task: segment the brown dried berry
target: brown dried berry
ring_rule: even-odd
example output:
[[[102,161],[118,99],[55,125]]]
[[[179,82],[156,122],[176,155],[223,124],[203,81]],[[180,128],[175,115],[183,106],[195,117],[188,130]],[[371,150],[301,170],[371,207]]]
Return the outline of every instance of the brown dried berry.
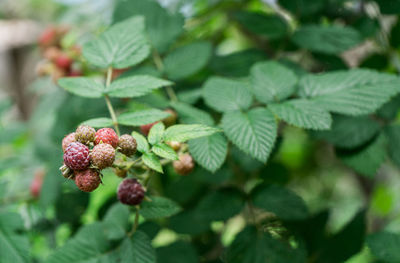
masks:
[[[101,182],[101,180],[98,172],[92,169],[86,169],[88,170],[80,171],[76,171],[75,174],[75,183],[79,189],[85,192],[90,192],[94,191],[98,187]]]
[[[96,132],[94,128],[87,125],[80,125],[76,130],[75,135],[75,139],[80,142],[84,144],[89,144],[90,142],[94,142],[96,134]]]
[[[120,136],[118,145],[120,148],[120,152],[126,155],[127,156],[131,156],[136,153],[137,143],[135,139],[130,135],[129,134],[125,134],[121,136]]]
[[[170,114],[169,116],[162,120],[166,127],[171,126],[175,124],[177,120],[177,114],[174,110],[170,109],[168,109],[164,110],[164,111]]]
[[[183,154],[179,156],[179,160],[173,162],[173,166],[174,168],[176,173],[180,175],[186,175],[190,173],[193,170],[194,166],[194,162],[192,156],[189,154]]]
[[[141,203],[144,197],[145,193],[145,191],[140,183],[135,179],[124,179],[120,184],[118,190],[118,198],[120,202],[124,204],[134,206],[132,205],[137,205]]]
[[[93,165],[99,169],[103,169],[112,166],[113,163],[115,159],[115,150],[110,144],[102,143],[102,144],[95,145],[90,154],[90,159]]]

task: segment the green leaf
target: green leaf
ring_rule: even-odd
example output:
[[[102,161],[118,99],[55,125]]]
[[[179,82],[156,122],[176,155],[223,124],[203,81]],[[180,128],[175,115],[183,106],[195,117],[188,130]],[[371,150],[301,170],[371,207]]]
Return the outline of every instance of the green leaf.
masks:
[[[276,62],[261,62],[254,65],[251,69],[252,90],[257,100],[266,103],[283,100],[287,98],[295,92],[295,86],[298,80],[296,75],[288,68]]]
[[[143,110],[132,112],[125,113],[121,114],[118,118],[118,123],[122,125],[133,126],[139,126],[152,123],[158,121],[159,121],[169,116],[169,113],[156,109],[146,109],[148,110]]]
[[[328,54],[336,54],[347,50],[354,47],[362,42],[362,37],[360,33],[354,29],[350,27],[346,27],[335,25],[306,25],[299,28],[294,34],[291,40],[300,47],[316,52]]]
[[[140,16],[135,16],[112,26],[99,37],[99,38],[86,43],[83,47],[83,55],[88,62],[93,65],[102,68],[106,68],[111,67],[120,69],[135,65],[143,61],[150,53],[150,47],[147,42],[144,32],[144,18]]]
[[[89,120],[88,120],[82,123],[82,125],[88,125],[95,128],[111,127],[113,124],[113,123],[112,119],[108,118],[94,118]]]
[[[270,153],[271,153],[273,147],[277,136],[277,124],[274,117],[271,112],[264,108],[256,108],[246,112],[231,112],[225,113],[222,119],[222,126],[227,137],[237,146],[243,151],[262,162],[266,162]]]
[[[349,149],[358,147],[364,144],[369,141],[377,134],[380,129],[380,124],[367,116],[356,117],[352,117],[337,115],[333,116],[333,122],[331,128],[331,130],[325,131],[314,132],[313,134],[315,138],[322,139],[327,141],[338,147],[343,148]]]
[[[264,52],[260,50],[254,49],[248,49],[221,56],[214,56],[211,61],[210,65],[211,69],[220,75],[226,76],[239,77],[247,77],[249,73],[249,69],[250,69],[252,65],[260,61],[263,61],[268,58]]]
[[[382,13],[383,14],[389,14],[398,15],[400,12],[400,1],[398,0],[377,0],[379,1],[375,1],[379,4],[380,10]]]
[[[93,262],[100,261],[102,257],[106,255],[107,251],[110,249],[110,245],[107,239],[103,229],[103,225],[99,223],[94,224],[85,226],[79,230],[79,232],[72,238],[68,240],[64,246],[60,247],[53,252],[44,262],[47,263],[60,263],[83,262]]]
[[[254,226],[249,226],[237,235],[234,241],[228,249],[226,257],[226,263],[283,263],[305,263],[307,258],[307,252],[303,246],[294,247],[294,246],[278,238],[272,236],[268,233],[259,232]]]
[[[233,17],[244,27],[249,31],[253,33],[267,38],[270,40],[281,38],[289,33],[289,29],[288,25],[282,16],[276,15],[267,14],[260,12],[250,12],[240,11],[235,13],[234,13]]]
[[[320,263],[338,263],[347,262],[347,260],[361,251],[365,244],[366,226],[366,213],[362,210],[355,215],[354,218],[337,233],[331,236],[321,247],[321,251],[316,252],[319,256],[315,262]]]
[[[345,164],[364,176],[373,177],[381,166],[385,160],[387,156],[386,149],[386,141],[383,135],[375,139],[375,140],[365,147],[356,151],[337,151],[337,153],[342,160]]]
[[[144,218],[149,220],[162,218],[167,217],[169,217],[176,214],[181,211],[181,207],[175,202],[174,201],[164,197],[158,196],[152,196],[150,197],[151,201],[146,201],[142,202],[141,206],[140,213]]]
[[[148,139],[149,143],[152,145],[159,143],[162,139],[165,128],[164,124],[161,122],[159,122],[152,126],[149,132]]]
[[[281,219],[290,221],[295,220],[300,220],[305,219],[308,215],[308,210],[304,202],[301,197],[290,191],[280,186],[274,185],[267,185],[256,188],[252,195],[253,204],[258,207],[275,214]]]
[[[225,160],[227,155],[228,147],[228,142],[222,133],[217,133],[210,136],[196,139],[189,141],[189,150],[192,156],[196,162],[204,168],[212,172],[216,171],[221,167]]]
[[[368,246],[370,249],[372,254],[379,260],[383,262],[388,262],[393,263],[400,262],[400,250],[398,249],[400,246],[400,235],[395,233],[385,232],[378,232],[368,236],[367,241]]]
[[[199,259],[196,251],[190,243],[181,241],[178,241],[174,243],[167,246],[160,247],[156,249],[157,255],[157,262],[160,263],[198,263]]]
[[[103,221],[105,232],[107,238],[113,240],[122,239],[126,234],[128,230],[129,222],[129,209],[125,206],[119,203],[112,206],[107,212],[105,216]]]
[[[30,262],[30,254],[29,241],[27,237],[22,235],[18,232],[24,229],[23,222],[19,214],[13,213],[4,212],[0,212],[0,262],[26,263]]]
[[[76,95],[83,97],[92,98],[100,98],[103,96],[103,92],[105,88],[103,84],[90,78],[82,77],[76,77],[72,78],[61,78],[58,80],[58,84],[63,88],[69,92]]]
[[[166,130],[164,134],[164,141],[170,142],[169,141],[185,142],[189,140],[207,136],[209,136],[215,133],[220,131],[219,129],[203,125],[197,124],[186,125],[184,124],[178,124],[180,125],[175,125],[168,128]]]
[[[204,67],[208,62],[211,56],[212,47],[209,42],[200,41],[202,42],[195,42],[178,48],[173,51],[166,56],[164,60],[164,66],[167,76],[171,79],[177,80],[184,79],[191,76],[196,73]]]
[[[202,219],[209,221],[225,221],[241,212],[244,206],[244,201],[243,197],[239,191],[230,189],[224,189],[226,190],[221,190],[207,194],[199,203],[196,209]]]
[[[177,154],[174,150],[174,149],[169,146],[169,145],[162,143],[158,143],[152,147],[152,152],[161,157],[164,158],[172,160],[178,160],[179,158]]]
[[[164,52],[177,38],[183,31],[184,17],[179,13],[172,14],[158,4],[157,1],[147,0],[131,0],[127,1],[123,0],[118,0],[113,15],[113,21],[117,22],[135,15],[143,15],[145,18],[146,30],[151,44],[160,52]]]
[[[332,121],[331,115],[325,110],[321,109],[319,105],[311,101],[302,99],[296,99],[287,101],[280,104],[271,104],[267,107],[281,119],[292,125],[299,127],[308,129],[321,130],[325,130],[330,128]]]
[[[202,124],[211,126],[215,124],[214,120],[213,119],[210,114],[204,111],[192,106],[191,105],[179,102],[172,102],[171,105],[177,112],[180,119],[183,123],[192,124]]]
[[[399,168],[400,166],[400,125],[393,124],[385,127],[384,131],[388,141],[388,152],[391,159]]]
[[[286,9],[292,13],[297,15],[299,17],[307,16],[308,15],[313,14],[321,10],[327,3],[327,1],[304,0],[303,0],[279,0],[279,4]]]
[[[373,113],[400,91],[400,78],[393,75],[387,74],[365,69],[354,69],[347,71],[340,71],[325,73],[317,75],[308,75],[302,78],[300,82],[300,94],[304,97],[310,98],[319,104],[322,108],[333,112],[350,115],[361,115]]]
[[[217,77],[210,77],[206,82],[203,87],[203,96],[205,101],[208,106],[220,112],[239,110],[244,109],[242,110],[248,109],[251,105],[253,99],[250,90],[248,83],[241,81],[233,80],[225,78]]]
[[[154,90],[163,87],[168,86],[173,84],[172,82],[162,79],[151,76],[141,75],[132,76],[119,79],[113,82],[109,88],[105,91],[112,97],[123,98],[131,98],[138,97],[146,95],[150,93]]]
[[[146,165],[150,168],[160,173],[163,173],[163,171],[161,163],[159,159],[155,154],[150,152],[147,152],[142,155],[142,159],[145,165]]]
[[[119,254],[120,260],[112,262],[130,263],[156,263],[156,255],[154,250],[151,244],[151,241],[146,234],[140,231],[136,231],[133,235],[132,238],[126,237],[123,241],[121,245],[119,250]],[[103,261],[106,262],[110,262],[112,261]]]
[[[141,134],[135,131],[134,130],[131,134],[134,139],[136,140],[137,144],[137,150],[142,153],[150,151],[149,150],[149,145],[146,138]]]

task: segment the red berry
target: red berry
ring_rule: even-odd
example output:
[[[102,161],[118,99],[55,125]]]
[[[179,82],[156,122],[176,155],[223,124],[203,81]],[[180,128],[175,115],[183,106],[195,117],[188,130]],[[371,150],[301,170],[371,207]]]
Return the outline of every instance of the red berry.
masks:
[[[115,150],[111,145],[107,144],[98,144],[93,148],[91,153],[90,154],[90,159],[93,165],[99,169],[103,169],[112,166],[113,163],[115,159]]]
[[[180,175],[186,175],[190,173],[193,169],[194,168],[194,164],[192,156],[189,154],[183,154],[179,156],[179,160],[173,162],[173,166],[175,170],[176,173]]]
[[[53,27],[50,27],[46,29],[45,30],[40,36],[39,39],[39,44],[43,46],[49,46],[55,44],[57,40],[57,29]]]
[[[34,178],[30,186],[30,191],[32,196],[36,198],[39,197],[41,191],[43,180],[45,174],[43,170],[36,170]]]
[[[75,132],[71,133],[64,137],[62,141],[62,148],[65,153],[66,148],[71,144],[71,143],[76,141],[75,136]]]
[[[83,144],[79,142],[72,142],[66,149],[64,153],[64,162],[66,166],[73,170],[84,170],[88,167],[90,163],[89,152],[89,148]]]
[[[131,156],[136,153],[137,143],[136,141],[131,135],[125,134],[119,138],[119,142],[118,146],[120,147],[120,152],[126,155],[127,156]]]
[[[100,144],[101,142],[106,144],[110,144],[112,147],[116,148],[118,144],[118,137],[114,130],[110,128],[101,128],[103,129],[99,129],[96,133],[95,144]]]
[[[154,123],[147,124],[140,126],[141,132],[146,136],[148,136],[150,129],[157,123],[159,122],[152,122]]]
[[[94,141],[95,140],[96,132],[94,128],[87,125],[80,125],[76,130],[75,135],[75,139],[80,142],[84,144],[89,144],[89,143]]]
[[[124,204],[134,206],[132,205],[137,205],[141,203],[144,197],[145,193],[145,191],[140,183],[135,179],[124,179],[120,184],[118,190],[118,198],[120,202]]]
[[[98,172],[92,169],[87,169],[83,171],[76,171],[75,174],[75,183],[79,189],[85,192],[90,192],[94,191],[98,187],[101,182],[101,180]]]
[[[71,58],[65,54],[60,54],[55,60],[55,65],[56,63],[57,67],[64,69],[69,69],[72,63],[73,62]]]

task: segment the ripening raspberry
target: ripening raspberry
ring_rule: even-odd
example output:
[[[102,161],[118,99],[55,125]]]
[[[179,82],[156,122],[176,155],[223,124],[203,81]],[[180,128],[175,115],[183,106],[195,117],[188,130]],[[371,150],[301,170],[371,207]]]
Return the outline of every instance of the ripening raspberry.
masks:
[[[79,142],[72,142],[66,149],[64,153],[64,162],[66,166],[75,171],[76,170],[84,170],[89,167],[90,163],[89,152],[89,148],[85,145]]]
[[[106,144],[101,144],[95,145],[90,154],[90,159],[93,165],[99,169],[104,169],[108,167],[112,166],[113,163],[115,159],[115,150],[110,144]]]
[[[118,142],[119,140],[117,135],[113,129],[109,128],[101,128],[103,129],[99,129],[96,133],[95,142],[95,144],[106,143],[104,144],[109,144],[114,148],[116,148],[118,146]]]
[[[141,203],[145,195],[145,191],[140,183],[135,179],[124,179],[120,184],[118,188],[118,198],[121,203],[132,206],[137,205]]]
[[[91,192],[98,188],[98,187],[101,182],[100,176],[98,172],[92,169],[85,169],[87,170],[80,171],[76,171],[75,174],[75,183],[79,189],[85,192]]]
[[[137,143],[135,139],[130,135],[126,134],[125,134],[121,136],[120,136],[118,145],[120,148],[120,150],[119,151],[127,156],[131,156],[136,153]]]
[[[64,137],[62,141],[62,148],[65,153],[66,148],[71,144],[71,143],[76,141],[75,137],[75,133],[73,133],[75,132],[71,133]]]
[[[186,153],[179,156],[179,160],[173,162],[173,166],[176,173],[180,175],[186,175],[192,172],[192,171],[194,167],[194,162],[192,157],[190,154]]]

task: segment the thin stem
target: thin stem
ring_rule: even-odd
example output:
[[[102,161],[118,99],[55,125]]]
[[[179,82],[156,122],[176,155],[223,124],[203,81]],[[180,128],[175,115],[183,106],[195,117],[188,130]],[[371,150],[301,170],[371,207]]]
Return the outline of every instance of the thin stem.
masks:
[[[134,222],[134,224],[131,231],[127,234],[130,236],[132,236],[136,231],[138,227],[139,223],[139,208],[136,206],[135,208],[136,210]]]
[[[166,91],[171,100],[177,102],[178,100],[178,99],[172,87],[171,86],[167,86],[166,89]]]
[[[105,95],[105,99],[106,103],[108,109],[114,125],[117,135],[120,136],[120,133],[117,118],[113,107],[109,97],[108,95]],[[112,80],[112,67],[109,67],[107,71],[106,86],[107,89],[110,85]]]
[[[158,50],[153,50],[153,60],[156,67],[158,71],[163,72],[164,70],[164,65],[161,57],[157,51]],[[167,86],[166,89],[166,91],[168,95],[171,100],[177,102],[178,100],[178,99],[172,87],[171,86]]]

